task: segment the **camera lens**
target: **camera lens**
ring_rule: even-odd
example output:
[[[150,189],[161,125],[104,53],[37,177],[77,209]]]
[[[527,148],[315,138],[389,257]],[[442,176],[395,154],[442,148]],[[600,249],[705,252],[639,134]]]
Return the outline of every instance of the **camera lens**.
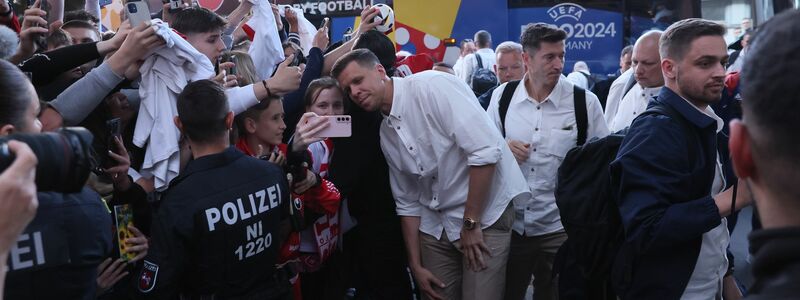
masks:
[[[128,5],[128,9],[130,13],[137,13],[137,6],[133,3],[129,3]]]
[[[32,150],[38,159],[36,174],[37,191],[52,191],[66,193],[79,192],[87,180],[92,166],[92,160],[90,156],[90,150],[93,138],[90,132],[83,128],[70,128],[55,132],[51,132],[40,134],[16,134],[0,139],[0,145],[6,145],[8,140],[15,140],[26,143]],[[14,161],[14,154],[7,151],[0,151],[0,171],[4,170]]]

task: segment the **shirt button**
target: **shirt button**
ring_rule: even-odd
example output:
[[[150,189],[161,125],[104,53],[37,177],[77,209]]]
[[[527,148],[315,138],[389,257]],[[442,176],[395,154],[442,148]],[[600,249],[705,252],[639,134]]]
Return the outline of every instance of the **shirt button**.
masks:
[[[532,173],[534,171],[536,170],[533,168],[530,169]]]
[[[422,167],[420,167],[420,171],[424,171],[424,168]]]
[[[396,129],[399,130],[400,130],[400,126],[397,126]]]
[[[409,150],[413,151],[413,146],[408,148],[410,149]]]
[[[526,210],[532,210],[532,208],[531,207],[527,207]]]
[[[537,148],[535,148],[534,147],[533,152],[536,152],[537,150]]]
[[[436,176],[433,176],[432,179],[435,180],[437,179]]]
[[[537,110],[540,110],[540,106],[537,106]]]
[[[535,128],[535,131],[538,131],[539,129],[540,128]]]

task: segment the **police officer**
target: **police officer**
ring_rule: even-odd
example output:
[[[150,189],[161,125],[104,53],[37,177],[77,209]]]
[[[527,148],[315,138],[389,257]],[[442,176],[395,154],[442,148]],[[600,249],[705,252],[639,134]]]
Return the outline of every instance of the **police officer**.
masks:
[[[288,209],[289,189],[282,170],[273,164],[247,156],[229,145],[229,131],[233,122],[233,114],[230,110],[222,87],[208,79],[189,83],[178,97],[175,123],[187,139],[194,157],[177,178],[172,181],[155,213],[149,252],[136,279],[139,292],[147,298],[175,299],[181,296],[186,299],[284,299],[289,296],[289,284],[284,272],[276,270],[275,265],[280,244],[279,228]]]
[[[80,193],[66,194],[51,192],[41,192],[37,194],[39,205],[36,216],[17,240],[17,244],[11,250],[9,254],[5,299],[95,299],[97,267],[112,252],[112,228],[110,214],[97,193],[85,187]]]
[[[97,273],[96,268],[110,253],[112,248],[112,231],[110,214],[98,194],[84,186],[79,193],[37,192],[38,204],[35,217],[19,237],[8,253],[7,270],[0,269],[0,272],[7,272],[5,286],[5,299],[95,299]],[[41,125],[37,117],[40,105],[34,88],[19,69],[10,63],[0,60],[0,108],[0,137],[17,133],[33,134],[41,132]],[[40,164],[45,160],[39,158]]]

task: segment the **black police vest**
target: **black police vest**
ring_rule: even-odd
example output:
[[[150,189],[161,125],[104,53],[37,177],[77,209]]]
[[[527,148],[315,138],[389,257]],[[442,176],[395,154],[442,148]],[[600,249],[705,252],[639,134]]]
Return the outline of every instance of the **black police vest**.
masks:
[[[221,299],[249,294],[265,288],[265,284],[272,277],[281,241],[278,236],[279,226],[287,211],[289,193],[283,171],[273,164],[247,156],[232,147],[221,153],[202,157],[189,163],[181,176],[172,182],[169,189],[162,199],[154,218],[150,251],[145,259],[143,271],[139,273],[138,283],[140,292],[159,298],[165,294],[171,295],[179,291],[186,296],[214,295]]]
[[[39,203],[36,216],[19,237],[16,244],[10,251],[8,261],[8,270],[5,287],[5,299],[95,299],[97,267],[112,251],[112,227],[109,212],[99,196],[93,191],[85,187],[80,193],[64,194],[50,192],[37,194]]]

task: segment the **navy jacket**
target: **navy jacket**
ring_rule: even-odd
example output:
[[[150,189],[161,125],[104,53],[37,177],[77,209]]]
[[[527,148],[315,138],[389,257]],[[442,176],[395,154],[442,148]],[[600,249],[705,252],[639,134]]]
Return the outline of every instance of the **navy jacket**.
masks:
[[[702,113],[667,87],[647,106],[662,105],[669,106],[681,115],[684,120],[675,120],[663,115],[643,115],[634,121],[621,145],[616,159],[611,165],[619,187],[618,203],[621,217],[625,230],[626,240],[619,253],[613,272],[615,288],[622,299],[679,299],[690,279],[701,247],[702,235],[719,225],[721,221],[718,209],[710,193],[715,174],[716,157],[719,145],[720,160],[728,166],[727,136],[716,134],[717,125],[715,120]],[[726,175],[731,173],[729,168],[724,168]]]
[[[97,271],[97,266],[112,252],[112,224],[108,209],[98,194],[85,186],[80,193],[65,194],[50,192],[37,192],[39,204],[35,217],[18,239],[16,245],[9,253],[8,264],[9,268],[5,285],[5,299],[95,299]]]

